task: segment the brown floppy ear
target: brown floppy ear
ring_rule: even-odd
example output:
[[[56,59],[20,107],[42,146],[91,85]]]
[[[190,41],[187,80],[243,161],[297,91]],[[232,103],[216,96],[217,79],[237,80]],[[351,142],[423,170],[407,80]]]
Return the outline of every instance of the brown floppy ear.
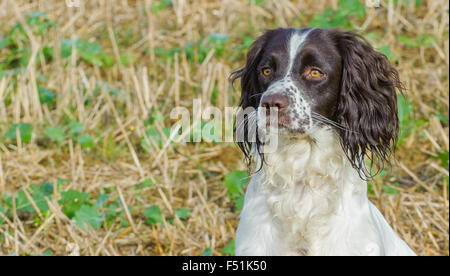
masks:
[[[242,94],[241,92],[240,105],[243,109],[250,107],[257,109],[259,105],[261,94],[261,88],[258,81],[257,68],[259,62],[265,45],[272,30],[269,30],[252,43],[247,54],[246,62],[245,66],[231,73],[231,80],[233,84],[238,79],[240,79]],[[248,117],[244,117],[243,127],[244,141],[242,142],[237,142],[238,146],[243,152],[249,165],[251,160],[250,153],[252,144],[249,140],[248,133]],[[256,139],[256,146],[259,153],[260,144],[258,139]],[[263,159],[262,153],[260,153],[261,159]]]
[[[264,45],[266,44],[268,35],[270,31],[268,31],[252,43],[247,54],[245,66],[231,73],[231,80],[233,84],[237,79],[241,79],[241,86],[242,92],[241,96],[240,105],[243,109],[250,106],[257,108],[259,103],[258,97],[250,97],[253,95],[262,92],[259,86],[257,72],[257,68]]]
[[[372,170],[375,163],[380,171],[386,164],[390,164],[390,160],[397,142],[399,124],[397,113],[397,101],[396,88],[402,93],[403,89],[398,73],[390,64],[386,56],[374,50],[365,39],[356,34],[349,32],[336,31],[335,42],[342,57],[342,75],[340,93],[335,120],[346,129],[340,130],[341,145],[343,149],[353,166],[359,173],[369,177],[376,175]],[[364,161],[366,156],[370,161],[370,165],[368,169]]]

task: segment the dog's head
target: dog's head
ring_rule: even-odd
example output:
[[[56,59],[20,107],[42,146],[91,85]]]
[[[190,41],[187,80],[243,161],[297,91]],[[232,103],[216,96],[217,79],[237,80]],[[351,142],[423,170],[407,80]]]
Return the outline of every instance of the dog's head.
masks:
[[[285,29],[281,28],[268,31],[256,40],[249,49],[245,66],[232,74],[232,80],[241,79],[242,94],[240,104],[242,108],[253,107],[270,113],[271,108],[277,110],[279,133],[290,135],[307,135],[319,127],[332,127],[339,135],[342,148],[353,166],[360,171],[366,169],[364,161],[365,156],[381,165],[389,161],[397,140],[398,126],[396,89],[402,90],[397,71],[390,65],[386,56],[376,51],[359,35],[334,29]],[[252,143],[247,140],[238,144],[248,158]],[[259,141],[254,144],[259,148]]]

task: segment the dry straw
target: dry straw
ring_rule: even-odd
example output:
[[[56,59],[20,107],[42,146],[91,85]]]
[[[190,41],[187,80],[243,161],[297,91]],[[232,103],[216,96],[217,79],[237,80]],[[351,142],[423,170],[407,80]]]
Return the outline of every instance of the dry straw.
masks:
[[[15,87],[11,76],[0,78],[0,134],[4,134],[12,123],[23,122],[32,123],[35,131],[30,143],[0,144],[0,194],[11,193],[27,188],[31,184],[65,178],[71,181],[62,188],[81,190],[97,195],[103,187],[114,187],[109,193],[118,197],[122,206],[127,207],[126,217],[131,227],[121,228],[118,222],[97,231],[79,229],[62,211],[57,202],[61,195],[56,191],[48,201],[50,212],[44,217],[31,196],[27,195],[42,222],[36,226],[31,219],[13,210],[11,216],[0,215],[5,222],[0,228],[0,232],[4,237],[0,245],[0,255],[14,254],[40,254],[50,249],[57,255],[198,255],[209,246],[219,256],[221,249],[233,239],[239,215],[232,210],[223,181],[224,175],[236,169],[244,169],[241,155],[234,145],[206,143],[182,145],[167,144],[162,150],[146,136],[144,123],[155,108],[168,117],[171,108],[178,106],[191,107],[193,98],[202,98],[205,104],[210,105],[212,96],[216,92],[215,103],[219,108],[236,105],[240,94],[227,83],[230,72],[244,63],[243,36],[256,37],[266,28],[277,26],[306,27],[314,14],[323,12],[326,7],[338,8],[338,1],[266,1],[259,5],[247,0],[209,1],[172,1],[172,5],[158,12],[149,12],[157,0],[80,1],[81,7],[67,8],[65,1],[55,0],[26,1],[0,0],[0,34],[6,33],[15,23],[22,23],[34,54],[44,45],[49,45],[59,52],[61,38],[82,38],[92,41],[100,41],[105,51],[118,60],[121,55],[132,54],[136,57],[133,66],[118,65],[106,70],[77,61],[76,50],[68,60],[62,60],[57,53],[51,64],[46,64],[42,56],[36,54],[19,75]],[[374,180],[371,198],[394,228],[419,255],[448,255],[449,241],[448,168],[442,167],[436,157],[439,153],[449,151],[448,123],[442,122],[433,115],[444,113],[448,118],[449,80],[448,2],[444,0],[424,1],[417,7],[404,1],[381,1],[381,9],[368,9],[364,20],[353,26],[354,30],[368,37],[375,46],[389,45],[417,116],[428,120],[405,139],[397,151],[397,162],[385,178]],[[65,117],[81,122],[88,132],[95,133],[101,127],[101,133],[95,137],[96,142],[111,140],[118,147],[115,155],[107,146],[100,149],[98,155],[89,154],[69,139],[60,147],[44,147],[39,143],[46,125],[57,125]],[[233,60],[214,55],[216,49],[210,48],[201,62],[195,63],[182,51],[175,53],[171,61],[154,54],[155,49],[181,47],[212,33],[230,33],[230,46],[243,53]],[[184,222],[175,216],[174,221],[151,227],[145,224],[142,209],[156,203],[164,210],[163,217],[173,217],[176,208],[189,207],[193,214]],[[44,12],[58,25],[46,36],[35,36],[26,23],[25,15],[36,10]],[[42,73],[47,79],[46,86],[58,92],[56,107],[51,110],[39,102],[36,80]],[[436,38],[429,47],[407,47],[396,39],[400,34],[413,36],[425,33]],[[100,81],[129,92],[120,98],[111,95],[105,86],[95,86]],[[158,184],[140,191],[141,197],[135,197],[135,186],[147,177]],[[142,136],[150,146],[149,153],[143,153],[138,145]],[[160,131],[171,122],[155,121],[155,127]],[[123,43],[124,32],[133,37],[131,42]],[[381,34],[377,40],[370,37],[372,31]],[[84,93],[70,87],[84,86]],[[386,194],[387,187],[398,191]],[[88,105],[84,104],[88,97],[92,102]],[[76,108],[70,111],[69,104]]]

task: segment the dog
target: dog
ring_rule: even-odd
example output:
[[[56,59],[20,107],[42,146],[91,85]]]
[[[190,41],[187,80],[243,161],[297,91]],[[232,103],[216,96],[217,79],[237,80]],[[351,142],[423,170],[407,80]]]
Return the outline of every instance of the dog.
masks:
[[[273,152],[264,154],[261,136],[271,137],[268,130],[251,142],[248,135],[238,144],[249,162],[253,164],[254,172],[246,191],[244,203],[236,233],[235,246],[235,255],[415,255],[411,248],[394,232],[378,209],[367,198],[367,180],[375,175],[374,169],[390,163],[398,136],[397,93],[403,91],[398,73],[390,64],[386,56],[374,50],[364,38],[357,34],[336,29],[302,28],[280,28],[267,31],[252,44],[248,52],[245,66],[233,72],[231,78],[233,83],[240,78],[242,92],[240,105],[243,109],[251,107],[259,112],[245,118],[244,123],[236,124],[236,131],[248,130],[253,123],[260,130],[271,123],[260,114],[270,115],[275,109],[277,113],[277,149]]]

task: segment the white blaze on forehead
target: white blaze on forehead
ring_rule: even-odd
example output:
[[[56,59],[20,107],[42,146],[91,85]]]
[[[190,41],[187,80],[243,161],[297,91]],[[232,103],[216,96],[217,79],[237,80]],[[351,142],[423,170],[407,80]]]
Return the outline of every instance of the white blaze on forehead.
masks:
[[[303,95],[302,91],[300,91],[292,77],[291,72],[294,66],[295,59],[302,48],[302,46],[310,31],[309,30],[301,33],[295,29],[292,33],[286,46],[289,57],[287,70],[283,78],[272,83],[262,95],[259,106],[261,107],[263,99],[267,95],[278,93],[284,93],[290,97],[290,104],[286,111],[286,116],[289,116],[292,123],[292,127],[296,128],[305,127],[305,121],[309,123],[306,127],[312,128],[311,108],[310,104]]]
[[[296,31],[294,31],[291,36],[289,42],[289,60],[288,69],[286,75],[289,75],[292,69],[294,61],[301,48],[302,45],[306,38],[309,31],[300,34]]]

